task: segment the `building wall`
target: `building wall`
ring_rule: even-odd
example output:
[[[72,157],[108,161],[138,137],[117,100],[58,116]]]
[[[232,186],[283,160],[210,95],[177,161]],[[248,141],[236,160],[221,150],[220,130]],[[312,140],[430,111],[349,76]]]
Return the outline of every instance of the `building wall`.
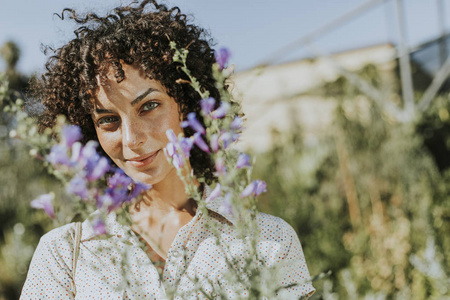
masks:
[[[356,71],[368,64],[376,64],[387,79],[394,77],[396,50],[391,44],[384,44],[375,46],[338,53],[328,57],[322,57],[314,59],[307,59],[294,62],[241,72],[234,74],[232,78],[234,85],[232,89],[235,98],[241,101],[246,118],[245,129],[238,147],[244,150],[252,150],[258,152],[266,151],[272,142],[271,134],[272,128],[282,131],[289,130],[294,122],[299,122],[306,142],[313,144],[320,135],[327,133],[332,122],[332,117],[336,102],[332,99],[327,99],[317,96],[308,95],[308,92],[315,88],[320,88],[324,83],[336,80],[340,75],[339,68],[344,68],[349,71]]]

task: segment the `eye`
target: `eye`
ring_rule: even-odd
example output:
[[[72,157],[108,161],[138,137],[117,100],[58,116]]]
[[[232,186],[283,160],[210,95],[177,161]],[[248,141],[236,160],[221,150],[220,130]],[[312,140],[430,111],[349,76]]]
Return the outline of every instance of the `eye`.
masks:
[[[156,102],[150,101],[148,102],[143,105],[142,104],[141,111],[150,111],[158,107],[160,104]]]
[[[114,116],[107,116],[100,118],[97,122],[97,126],[105,126],[109,125],[118,121],[118,118]]]

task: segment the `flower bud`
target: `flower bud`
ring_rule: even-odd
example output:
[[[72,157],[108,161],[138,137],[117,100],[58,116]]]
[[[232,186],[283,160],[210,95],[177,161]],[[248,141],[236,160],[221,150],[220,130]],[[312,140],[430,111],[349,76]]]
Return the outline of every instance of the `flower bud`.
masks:
[[[81,132],[81,128],[79,126],[73,125],[65,125],[62,129],[62,135],[61,137],[63,142],[66,146],[70,148],[74,143],[80,141],[83,136]]]
[[[231,107],[231,105],[227,102],[222,102],[220,106],[214,111],[211,114],[212,119],[216,119],[223,118],[227,113]]]
[[[195,113],[192,112],[187,115],[187,121],[182,122],[182,126],[185,127],[189,126],[197,132],[205,135],[206,131],[202,125],[197,119]]]
[[[194,134],[194,143],[203,151],[207,153],[210,153],[209,147],[208,146],[204,140],[202,138],[200,134],[200,132],[198,132]]]
[[[231,55],[231,53],[227,48],[223,47],[216,51],[214,52],[215,58],[220,70],[223,70],[227,65],[229,58]]]
[[[250,156],[246,154],[242,153],[241,153],[238,158],[236,165],[236,168],[239,169],[250,166]]]
[[[172,129],[168,129],[166,132],[166,136],[168,137],[169,141],[175,144],[178,142],[178,138],[177,137]]]
[[[218,197],[219,195],[220,197],[221,190],[221,186],[218,182],[216,186],[214,189],[206,199],[205,201],[208,202]]]
[[[33,200],[30,202],[31,207],[39,209],[43,209],[48,216],[53,219],[55,216],[53,207],[52,203],[55,197],[54,193],[50,193],[48,194],[44,194]]]
[[[211,113],[211,111],[213,111],[215,103],[216,102],[214,98],[210,97],[209,98],[203,99],[200,102],[201,108],[204,114],[207,115]]]
[[[212,134],[214,135],[211,135],[210,141],[210,145],[213,152],[216,153],[219,149],[220,147],[219,142],[219,138],[217,134]]]

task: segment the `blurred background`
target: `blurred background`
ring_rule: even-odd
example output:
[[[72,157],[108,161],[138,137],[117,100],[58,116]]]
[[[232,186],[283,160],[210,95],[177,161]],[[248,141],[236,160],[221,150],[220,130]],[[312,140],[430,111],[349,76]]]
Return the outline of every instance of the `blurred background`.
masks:
[[[246,130],[238,146],[257,157],[253,176],[268,182],[268,190],[259,201],[261,211],[283,217],[298,232],[311,274],[315,275],[332,270],[332,276],[314,282],[317,292],[313,299],[450,299],[450,98],[450,71],[449,0],[384,0],[258,1],[257,5],[248,1],[232,0],[214,3],[205,0],[173,1],[167,3],[180,6],[194,21],[210,31],[218,47],[222,45],[231,48],[234,73],[233,94],[242,104],[246,117]],[[8,133],[16,121],[8,114],[2,112],[0,125],[0,299],[18,299],[33,251],[42,234],[59,225],[29,207],[29,201],[53,189],[62,197],[60,190],[42,166],[29,156],[24,145],[9,138]],[[2,108],[15,99],[24,97],[28,80],[42,72],[46,57],[42,51],[45,45],[56,48],[72,38],[75,25],[54,15],[66,7],[77,8],[80,12],[94,10],[103,13],[125,1],[0,1],[0,35],[1,71],[0,104]]]

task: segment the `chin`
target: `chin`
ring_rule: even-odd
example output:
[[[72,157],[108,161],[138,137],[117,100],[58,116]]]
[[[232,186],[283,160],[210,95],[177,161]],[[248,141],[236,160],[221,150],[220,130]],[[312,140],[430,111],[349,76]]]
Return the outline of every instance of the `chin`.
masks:
[[[163,181],[169,177],[168,174],[172,172],[168,171],[167,174],[159,172],[137,172],[134,170],[131,172],[125,172],[127,175],[135,181],[147,184],[155,185]],[[176,171],[175,174],[176,176]]]
[[[154,185],[158,181],[156,176],[145,174],[133,172],[124,172],[132,179],[137,182]]]
[[[155,185],[162,182],[167,181],[174,181],[178,176],[175,168],[166,161],[161,162],[163,163],[155,163],[151,166],[145,167],[141,170],[125,165],[121,168],[129,177],[135,181],[147,184]]]

